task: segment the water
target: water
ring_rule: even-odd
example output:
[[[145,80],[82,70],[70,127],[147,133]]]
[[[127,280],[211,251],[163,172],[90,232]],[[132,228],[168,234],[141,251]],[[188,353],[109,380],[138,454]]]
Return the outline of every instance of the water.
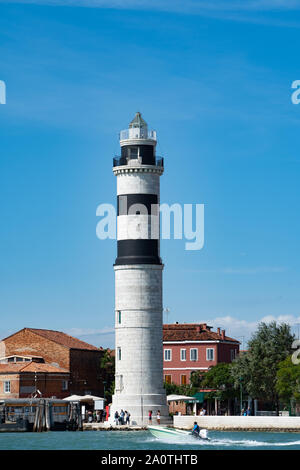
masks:
[[[209,434],[211,441],[199,441],[190,436],[177,438],[171,441],[164,441],[154,438],[149,431],[86,431],[82,432],[15,433],[0,433],[0,450],[95,450],[214,450],[249,450],[253,449],[272,450],[300,450],[300,433],[295,433],[243,432],[224,432],[210,431]]]

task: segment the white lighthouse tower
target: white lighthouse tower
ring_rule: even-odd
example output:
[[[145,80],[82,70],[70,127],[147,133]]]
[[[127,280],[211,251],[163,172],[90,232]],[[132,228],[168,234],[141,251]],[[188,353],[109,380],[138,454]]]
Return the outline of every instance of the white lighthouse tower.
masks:
[[[167,422],[169,415],[165,391],[163,387],[163,354],[162,321],[163,306],[162,301],[162,275],[163,267],[160,256],[159,237],[159,212],[158,207],[160,200],[160,177],[163,173],[163,158],[156,158],[156,131],[150,131],[140,113],[136,113],[128,128],[120,133],[121,157],[114,158],[113,171],[117,179],[117,196],[118,200],[117,227],[118,251],[114,266],[115,274],[115,297],[116,365],[115,386],[110,415],[113,421],[115,411],[127,410],[131,415],[131,422],[140,425],[147,424],[149,410],[152,410],[154,417],[159,409],[161,416],[161,423]]]

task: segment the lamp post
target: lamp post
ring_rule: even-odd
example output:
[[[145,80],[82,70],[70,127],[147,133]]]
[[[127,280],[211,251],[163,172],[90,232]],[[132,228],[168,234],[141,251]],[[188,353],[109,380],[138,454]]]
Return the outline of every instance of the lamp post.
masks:
[[[166,323],[168,323],[168,318],[170,310],[170,308],[168,307],[164,308],[163,310],[166,314]]]

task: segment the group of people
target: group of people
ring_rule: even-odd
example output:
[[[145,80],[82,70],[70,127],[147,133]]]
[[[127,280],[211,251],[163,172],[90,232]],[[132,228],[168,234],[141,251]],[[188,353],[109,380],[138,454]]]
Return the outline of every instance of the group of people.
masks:
[[[129,412],[125,410],[124,412],[123,408],[120,412],[120,414],[117,410],[115,413],[114,418],[116,425],[130,425],[130,416],[131,416]]]
[[[250,416],[251,414],[251,410],[249,406],[247,409],[242,409],[241,412],[241,416]]]
[[[153,411],[151,410],[149,410],[148,415],[149,424],[152,424]],[[160,420],[161,414],[160,416],[160,412],[158,409],[156,416],[156,421],[158,425],[160,424]]]
[[[93,413],[90,409],[87,413],[87,421],[90,423],[95,422],[100,423],[105,421],[106,419],[106,410],[104,409],[102,410],[100,410],[96,411],[96,409]]]
[[[206,413],[206,409],[205,408],[201,408],[199,414],[200,416],[204,416]]]

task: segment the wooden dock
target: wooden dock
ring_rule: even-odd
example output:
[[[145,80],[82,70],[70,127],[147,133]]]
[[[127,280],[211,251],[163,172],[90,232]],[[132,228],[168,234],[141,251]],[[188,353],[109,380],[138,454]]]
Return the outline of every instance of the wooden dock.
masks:
[[[70,402],[58,399],[42,398],[28,399],[10,399],[0,400],[0,432],[20,432],[29,431],[38,432],[54,430],[82,430],[82,418],[80,404],[76,402]]]

